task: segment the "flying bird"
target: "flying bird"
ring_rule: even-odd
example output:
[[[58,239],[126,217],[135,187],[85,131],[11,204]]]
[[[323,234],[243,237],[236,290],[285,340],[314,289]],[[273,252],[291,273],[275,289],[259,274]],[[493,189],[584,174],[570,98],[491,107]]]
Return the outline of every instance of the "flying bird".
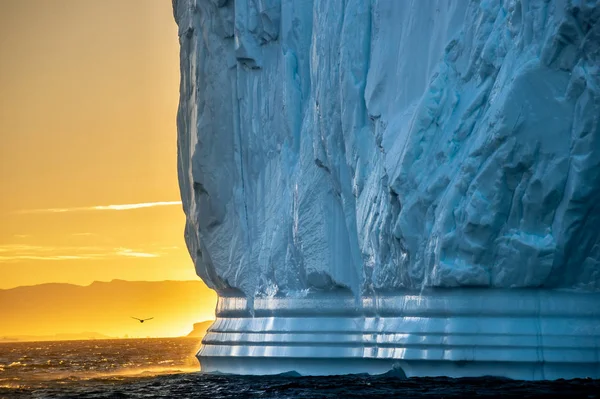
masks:
[[[135,317],[130,317],[137,320],[141,323],[145,323],[143,322],[149,320],[153,319],[153,317],[144,319],[140,319]]]

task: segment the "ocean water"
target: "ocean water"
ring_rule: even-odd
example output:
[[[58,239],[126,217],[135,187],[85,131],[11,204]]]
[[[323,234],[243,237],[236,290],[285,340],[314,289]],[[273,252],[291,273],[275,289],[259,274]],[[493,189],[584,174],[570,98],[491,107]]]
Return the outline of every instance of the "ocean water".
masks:
[[[412,378],[403,380],[390,377],[356,376],[321,377],[268,376],[246,376],[205,375],[199,372],[199,366],[194,356],[200,344],[197,338],[171,338],[167,339],[143,339],[13,343],[0,343],[0,398],[209,398],[213,399],[224,398],[426,398],[495,397],[533,398],[542,397],[585,398],[600,398],[600,380],[569,380],[530,382],[493,378]]]

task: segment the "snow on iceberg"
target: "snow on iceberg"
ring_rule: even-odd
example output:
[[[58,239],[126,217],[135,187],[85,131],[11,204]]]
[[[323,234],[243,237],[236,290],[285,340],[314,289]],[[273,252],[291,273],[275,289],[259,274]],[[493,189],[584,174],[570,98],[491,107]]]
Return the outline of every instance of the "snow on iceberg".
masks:
[[[181,47],[181,82],[178,121],[178,170],[186,222],[185,237],[199,276],[220,295],[216,319],[198,356],[204,370],[243,373],[277,373],[293,370],[308,374],[382,372],[400,366],[406,375],[499,375],[523,379],[600,376],[600,1],[590,0],[497,0],[475,1],[419,0],[173,0]]]

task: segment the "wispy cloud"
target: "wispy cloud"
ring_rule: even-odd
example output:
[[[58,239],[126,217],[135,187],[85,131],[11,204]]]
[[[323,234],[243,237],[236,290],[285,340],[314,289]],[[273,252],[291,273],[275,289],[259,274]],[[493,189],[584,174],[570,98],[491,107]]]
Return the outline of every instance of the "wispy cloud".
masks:
[[[104,205],[85,207],[61,208],[36,209],[28,210],[23,210],[16,212],[21,214],[42,213],[62,213],[71,212],[94,211],[118,211],[140,209],[145,208],[169,206],[181,205],[181,201],[160,201],[156,202],[136,203],[130,204],[126,204]]]
[[[145,208],[152,207],[162,206],[166,206],[181,205],[181,201],[163,201],[161,202],[140,203],[132,204],[123,204],[117,205],[97,206],[91,208],[94,210],[125,210]]]
[[[159,257],[159,255],[154,253],[148,253],[135,251],[131,249],[124,248],[120,248],[116,253],[117,255],[122,256],[131,257],[152,258]]]
[[[50,255],[46,256],[24,255],[13,255],[11,256],[0,256],[0,263],[10,262],[14,262],[28,260],[52,261],[63,260],[75,260],[92,259],[96,259],[101,256],[87,255],[80,256],[78,255]]]
[[[65,246],[61,247],[45,246],[23,245],[4,245],[0,247],[0,263],[9,263],[24,261],[56,261],[79,260],[112,259],[121,257],[136,258],[155,258],[160,257],[163,253],[158,253],[146,252],[129,248],[85,247],[71,247]]]

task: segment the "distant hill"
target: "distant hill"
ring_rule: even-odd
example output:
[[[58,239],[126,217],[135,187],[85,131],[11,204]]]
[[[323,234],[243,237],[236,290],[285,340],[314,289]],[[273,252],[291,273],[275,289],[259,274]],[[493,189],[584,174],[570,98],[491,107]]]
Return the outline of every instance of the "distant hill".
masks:
[[[195,323],[193,326],[193,330],[186,336],[190,337],[196,337],[200,338],[204,336],[209,328],[213,322],[213,320],[207,320],[209,321],[198,322],[200,323]]]
[[[116,337],[127,337],[185,336],[195,322],[213,318],[217,295],[200,281],[170,281],[148,282],[114,280],[110,282],[95,282],[87,286],[56,283],[19,287],[0,291],[0,338],[24,336],[53,336],[57,334],[81,334],[86,331],[92,331],[103,336]],[[130,317],[155,318],[142,324]]]

